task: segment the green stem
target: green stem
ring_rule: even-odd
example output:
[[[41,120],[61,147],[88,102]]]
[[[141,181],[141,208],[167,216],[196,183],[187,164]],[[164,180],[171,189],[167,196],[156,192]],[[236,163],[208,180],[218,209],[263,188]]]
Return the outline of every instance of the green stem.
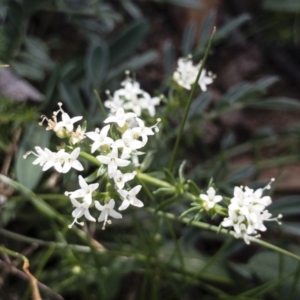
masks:
[[[62,249],[68,249],[80,252],[91,253],[92,250],[90,246],[74,245],[65,243],[49,242],[38,239],[32,238],[18,234],[14,233],[4,229],[0,229],[0,234],[11,238],[17,240],[29,243],[35,243],[42,246],[47,246],[54,247]],[[233,284],[232,280],[225,278],[219,277],[209,274],[202,274],[198,275],[190,271],[186,270],[182,270],[171,263],[164,263],[165,266],[169,268],[174,272],[178,274],[182,274],[190,276],[196,278],[206,279],[225,284]],[[149,262],[157,265],[157,260],[155,257],[151,257],[138,253],[122,251],[118,251],[102,249],[97,248],[96,250],[98,254],[108,253],[106,254],[116,255],[120,256],[133,258],[140,261],[145,262]],[[28,260],[20,254],[12,251],[0,246],[0,253],[4,248],[3,252],[13,256]]]
[[[5,253],[9,255],[20,259],[24,261],[25,262],[29,262],[29,260],[23,255],[19,253],[6,248],[2,246],[0,246],[0,252]]]
[[[50,241],[46,241],[29,237],[15,233],[12,232],[5,229],[0,229],[0,234],[4,236],[6,236],[12,239],[28,243],[37,244],[42,246],[53,247],[60,249],[70,249],[76,251],[85,252],[89,253],[91,251],[90,247],[78,245],[71,245],[66,243],[62,243]],[[7,254],[12,255],[11,253],[6,252]],[[0,245],[0,247],[0,252],[2,249]],[[14,255],[14,256],[19,257],[15,255]],[[5,248],[4,248],[4,249],[8,250]]]
[[[170,184],[167,182],[157,178],[155,178],[147,174],[138,172],[136,176],[137,176],[137,178],[148,183],[152,184],[156,186],[163,187],[167,188],[174,189],[174,193],[175,192],[175,188]]]
[[[94,91],[93,91],[96,98],[100,107],[101,112],[102,112],[104,118],[106,118],[107,117],[107,113],[104,107],[103,102],[102,102],[99,94],[97,90],[95,88]]]
[[[223,229],[216,226],[201,222],[197,221],[191,221],[190,219],[186,218],[180,218],[171,213],[167,213],[160,211],[155,211],[155,209],[153,209],[149,208],[148,211],[159,216],[170,219],[171,220],[177,221],[203,229],[212,231],[217,233],[221,233],[221,234],[234,236],[234,232]],[[298,261],[300,261],[300,256],[294,254],[288,251],[276,246],[269,243],[253,237],[249,237],[249,240],[254,243],[265,247],[282,254],[290,257]]]
[[[81,150],[80,155],[83,159],[84,158],[94,164],[98,166],[101,166],[102,164],[99,160],[92,155],[82,151]]]
[[[180,125],[172,155],[169,166],[169,171],[170,169],[171,173],[174,165],[175,159],[184,128],[190,108],[192,101],[193,101],[196,90],[200,76],[204,68],[205,63],[207,59],[212,42],[214,36],[216,31],[216,30],[215,26],[210,37],[210,39],[203,59],[198,73],[195,81],[193,85],[192,90],[189,96],[183,117]]]

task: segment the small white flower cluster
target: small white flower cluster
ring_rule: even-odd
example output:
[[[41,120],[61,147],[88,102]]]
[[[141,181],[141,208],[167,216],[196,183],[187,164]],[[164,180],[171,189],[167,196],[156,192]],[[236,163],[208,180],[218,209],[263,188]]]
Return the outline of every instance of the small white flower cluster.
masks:
[[[73,168],[79,171],[83,171],[83,166],[77,159],[80,153],[80,149],[79,147],[73,150],[71,153],[65,152],[65,149],[61,149],[57,152],[51,152],[48,148],[44,148],[44,151],[41,147],[37,146],[35,148],[36,152],[32,151],[28,151],[23,157],[26,158],[30,154],[34,154],[37,158],[33,162],[34,165],[39,165],[43,167],[42,170],[45,171],[53,167],[54,167],[57,172],[61,173],[65,173],[69,172],[71,168]]]
[[[266,187],[255,190],[243,186],[234,188],[234,196],[231,200],[230,204],[228,207],[228,217],[224,219],[221,225],[224,227],[233,227],[235,232],[234,236],[237,238],[243,238],[246,244],[250,243],[249,237],[260,237],[257,234],[257,230],[266,231],[266,226],[262,223],[265,221],[276,221],[280,223],[278,220],[283,216],[281,214],[276,218],[271,218],[272,215],[266,210],[265,211],[266,206],[270,205],[272,201],[270,196],[263,196],[263,191],[266,189],[270,189],[271,187],[270,182]]]
[[[108,90],[107,92],[109,99],[105,101],[104,105],[111,109],[122,108],[126,111],[133,111],[138,117],[141,116],[143,110],[147,110],[151,117],[155,116],[155,106],[160,105],[161,97],[152,97],[145,91],[140,88],[140,84],[134,79],[129,76],[129,72],[126,72],[127,76],[125,80],[121,84],[122,88],[114,92],[113,97]]]
[[[74,133],[74,123],[82,119],[82,116],[71,118],[62,109],[62,104],[59,102],[59,110],[53,113],[52,120],[42,115],[43,121],[47,119],[48,125],[47,130],[53,130],[60,138],[68,138],[72,147],[66,147],[61,149],[57,152],[53,152],[49,149],[36,146],[35,151],[30,151],[25,154],[24,159],[31,153],[37,157],[33,162],[34,165],[41,165],[43,172],[53,167],[57,171],[61,173],[67,173],[72,168],[83,172],[83,166],[78,160],[81,149],[77,146],[74,150],[74,145],[82,142],[87,137],[93,141],[91,145],[91,153],[97,152],[96,160],[107,166],[107,183],[109,188],[113,184],[114,189],[122,200],[119,210],[124,210],[131,205],[138,207],[142,207],[144,203],[135,197],[140,191],[142,186],[138,185],[129,190],[125,189],[125,184],[134,178],[136,173],[133,169],[132,172],[122,173],[120,168],[126,167],[130,167],[131,161],[137,161],[137,156],[145,153],[137,151],[145,146],[148,141],[148,137],[159,131],[157,125],[160,120],[159,118],[156,124],[150,127],[145,126],[145,122],[132,112],[125,112],[123,108],[119,108],[112,110],[111,115],[104,120],[107,125],[102,128],[102,130],[96,129],[92,132],[82,132],[80,125]],[[72,192],[65,192],[66,195],[70,197],[71,202],[75,208],[72,214],[74,220],[70,226],[71,228],[75,223],[83,225],[83,223],[77,220],[84,215],[87,220],[96,221],[96,219],[90,214],[89,209],[93,203],[93,195],[99,187],[98,183],[92,184],[88,184],[81,175],[79,181],[80,189]],[[122,215],[114,210],[115,200],[111,198],[110,191],[107,191],[104,200],[104,205],[101,205],[99,201],[95,200],[94,204],[96,208],[101,211],[98,221],[100,222],[104,221],[103,230],[106,224],[111,222],[107,217],[122,218]],[[62,120],[58,122],[57,117],[60,112]],[[131,169],[136,167],[133,163]],[[70,153],[65,151],[70,149]]]
[[[200,198],[203,202],[203,208],[208,211],[214,208],[215,204],[220,203],[218,202],[222,201],[223,197],[219,195],[216,195],[216,192],[214,188],[213,187],[209,187],[208,191],[207,189],[207,194],[200,194]]]
[[[196,80],[196,79],[201,66],[201,61],[198,65],[193,65],[192,58],[193,57],[189,56],[185,58],[179,58],[178,60],[178,64],[177,69],[174,73],[173,75],[173,79],[177,82],[177,84],[183,87],[189,91]],[[199,78],[198,83],[201,89],[204,93],[207,89],[207,85],[211,84],[216,76],[209,72],[207,74],[205,69],[203,69],[201,73]]]

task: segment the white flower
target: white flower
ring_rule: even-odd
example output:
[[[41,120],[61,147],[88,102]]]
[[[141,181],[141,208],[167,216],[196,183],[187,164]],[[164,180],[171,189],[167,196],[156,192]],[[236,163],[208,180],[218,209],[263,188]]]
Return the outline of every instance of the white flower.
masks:
[[[66,173],[72,168],[77,169],[75,170],[81,171],[83,170],[83,166],[82,165],[77,159],[80,153],[80,148],[78,147],[71,152],[73,153],[64,153],[63,158],[64,156],[64,163],[62,169],[62,173]]]
[[[142,207],[144,206],[143,202],[136,198],[137,193],[138,194],[142,187],[141,185],[137,185],[129,191],[123,190],[118,190],[118,192],[123,200],[123,202],[121,206],[120,205],[119,210],[125,210],[130,204],[137,207]]]
[[[261,231],[265,231],[267,229],[263,223],[265,221],[276,221],[280,224],[279,220],[282,216],[281,214],[276,218],[271,218],[271,214],[264,208],[271,203],[271,198],[268,196],[263,196],[262,194],[265,189],[270,189],[270,182],[265,188],[254,191],[254,190],[247,187],[234,187],[234,195],[228,208],[228,217],[224,219],[221,225],[224,227],[233,227],[234,231],[234,236],[237,238],[243,238],[248,245],[250,242],[250,237],[260,237],[257,234],[257,230]]]
[[[55,127],[54,130],[56,132],[63,128],[64,127],[69,131],[73,131],[74,126],[73,124],[78,121],[82,119],[82,116],[79,116],[71,118],[70,117],[67,113],[63,112],[62,111],[61,117],[62,115],[62,121],[58,122]]]
[[[92,217],[89,211],[89,208],[91,204],[92,200],[91,198],[84,198],[82,203],[81,203],[74,198],[71,197],[70,199],[74,207],[76,207],[72,213],[72,215],[74,218],[73,222],[68,226],[70,228],[76,223],[82,226],[85,224],[82,222],[78,222],[77,220],[84,215],[87,220],[95,222],[97,220],[93,217]]]
[[[137,172],[127,173],[124,174],[119,170],[118,169],[113,177],[113,178],[118,190],[122,190],[123,189],[126,182],[131,180],[135,177],[136,173]]]
[[[113,143],[113,139],[109,137],[107,137],[108,132],[110,128],[110,125],[107,125],[103,127],[100,133],[94,132],[87,132],[85,135],[89,138],[95,142],[92,144],[91,153],[94,153],[96,149],[97,149],[101,146],[106,145],[110,145]]]
[[[174,73],[173,75],[173,79],[181,86],[189,90],[190,90],[192,85],[195,81],[197,76],[197,67],[193,65],[191,58],[192,57],[189,57],[185,58],[179,58],[178,61],[178,65],[177,69]]]
[[[161,98],[159,97],[153,97],[149,99],[144,99],[144,100],[141,104],[143,109],[147,109],[149,113],[150,116],[153,117],[155,116],[155,106],[158,106],[160,104]]]
[[[222,196],[218,195],[216,195],[216,192],[213,187],[211,187],[207,190],[207,194],[200,194],[200,198],[205,202],[205,206],[209,209],[208,210],[213,208],[214,207],[216,203],[220,202],[223,198]]]
[[[153,129],[156,132],[160,131],[159,130],[157,126],[157,125],[160,121],[160,119],[157,119],[157,123],[154,125],[150,127],[146,127],[144,121],[139,118],[136,118],[137,124],[138,122],[138,127],[133,128],[132,131],[134,134],[135,135],[142,138],[143,146],[147,144],[149,134],[150,135],[154,135]]]
[[[65,195],[70,197],[71,198],[83,198],[86,203],[87,201],[89,204],[92,200],[92,194],[99,186],[99,184],[97,183],[88,185],[81,175],[78,176],[79,181],[79,185],[82,188],[72,192],[65,192]]]
[[[54,153],[53,154],[53,166],[57,172],[62,173],[63,173],[63,164],[65,163],[65,159],[68,157],[68,153],[66,153],[64,149],[60,149],[58,152]],[[49,164],[50,166],[50,161]]]
[[[177,69],[174,73],[173,75],[173,79],[181,86],[189,90],[190,90],[196,79],[201,66],[201,61],[198,65],[193,65],[192,61],[191,56],[186,57],[188,58],[182,58],[178,59],[178,65]],[[201,73],[199,78],[198,83],[202,91],[206,91],[208,89],[205,87],[213,82],[213,75],[209,72],[208,71],[208,76],[206,76],[206,71],[204,68]]]
[[[245,219],[246,220],[245,216],[239,215],[237,215],[234,211],[230,210],[229,211],[229,216],[228,218],[224,218],[223,222],[220,224],[224,227],[233,227],[235,232],[234,235],[235,238],[244,238],[244,240],[248,245],[249,243],[249,237],[246,232],[246,226],[244,223]]]
[[[143,143],[135,138],[133,130],[129,129],[125,131],[122,136],[122,139],[116,140],[113,145],[114,146],[112,147],[121,148],[123,149],[121,157],[122,159],[126,159],[130,157],[131,152],[138,149],[143,147]]]
[[[105,123],[117,123],[117,125],[121,128],[125,126],[126,122],[128,119],[136,117],[136,114],[134,113],[128,112],[130,113],[125,113],[123,108],[118,108],[115,114],[115,115],[110,116],[103,121]]]
[[[32,154],[37,157],[33,162],[34,165],[38,165],[43,166],[43,169],[41,170],[45,171],[52,167],[54,164],[54,157],[55,157],[54,153],[47,148],[44,148],[44,151],[41,147],[37,146],[35,148],[36,152],[32,151],[29,151],[23,155],[23,158],[26,159],[29,154]]]
[[[108,220],[108,216],[118,219],[122,218],[122,215],[114,210],[115,202],[113,199],[110,199],[109,203],[103,206],[97,201],[95,201],[95,206],[99,211],[100,209],[101,213],[98,219],[99,222],[105,221],[102,228],[104,231],[106,223],[111,224],[111,222],[112,221]]]
[[[112,151],[105,156],[106,155],[100,155],[96,157],[101,163],[109,165],[108,166],[108,174],[109,178],[112,178],[115,174],[118,168],[118,167],[122,167],[126,166],[130,164],[130,161],[124,159],[118,158],[118,152],[117,148],[113,148]]]
[[[198,83],[202,91],[204,92],[208,89],[207,88],[206,86],[212,83],[213,83],[213,78],[211,73],[209,72],[207,77],[206,75],[206,71],[207,70],[203,69],[200,76]]]
[[[43,166],[42,170],[45,171],[53,167],[60,173],[66,173],[72,168],[73,168],[79,171],[83,171],[83,166],[77,159],[80,153],[80,149],[79,147],[73,150],[71,154],[64,151],[64,149],[60,149],[57,153],[53,152],[46,148],[42,149],[37,146],[35,147],[36,153],[32,151],[27,152],[23,157],[26,158],[30,154],[37,156],[37,160],[36,158],[33,162],[34,165],[40,164],[38,165]]]
[[[70,154],[68,152],[68,155],[65,161],[63,168],[63,173],[67,173],[72,168],[78,171],[82,171],[83,169],[83,167],[80,161],[78,160],[77,159],[80,153],[80,149],[78,146],[77,148],[73,150]]]
[[[53,156],[52,161],[48,161],[49,165],[47,165],[43,166],[48,168],[51,164],[53,164],[53,166],[56,170],[57,171],[61,173],[66,173],[72,168],[76,169],[76,170],[80,171],[84,170],[82,165],[77,159],[80,153],[80,149],[79,147],[75,149],[74,149],[71,154],[66,152],[65,151],[64,149],[60,149],[57,153],[53,153]]]
[[[129,76],[129,72],[126,72],[127,76],[125,80],[121,83],[122,87],[114,92],[112,97],[109,92],[107,92],[109,99],[105,101],[104,105],[112,110],[112,109],[117,110],[122,107],[126,111],[133,111],[137,116],[141,116],[143,110],[148,110],[150,116],[155,116],[155,106],[159,105],[161,99],[158,97],[151,98],[149,94],[140,88],[140,84],[134,79]]]

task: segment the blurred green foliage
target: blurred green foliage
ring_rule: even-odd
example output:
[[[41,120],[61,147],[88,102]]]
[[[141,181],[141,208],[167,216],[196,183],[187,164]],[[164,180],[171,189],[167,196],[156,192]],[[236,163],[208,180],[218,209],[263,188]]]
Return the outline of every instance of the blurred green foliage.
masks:
[[[16,103],[8,99],[0,99],[0,142],[1,164],[15,129],[21,127],[23,132],[9,177],[1,175],[0,181],[15,189],[1,209],[1,238],[6,247],[16,251],[28,253],[32,272],[40,281],[67,299],[154,299],[299,299],[299,267],[287,258],[259,250],[254,246],[246,246],[243,241],[228,239],[221,235],[182,224],[143,210],[126,212],[121,221],[116,221],[103,232],[99,226],[68,229],[71,207],[68,199],[60,193],[77,187],[75,172],[62,178],[43,173],[28,160],[22,160],[24,152],[37,146],[53,148],[56,140],[32,122],[37,122],[40,110],[50,114],[58,101],[62,101],[70,115],[84,115],[90,129],[100,125],[103,118],[92,90],[97,89],[102,97],[105,90],[117,88],[125,70],[137,71],[159,57],[156,49],[140,50],[141,43],[149,36],[151,24],[142,5],[144,1],[44,0],[2,0],[0,6],[0,60],[9,64],[15,73],[37,86],[47,98],[39,107],[28,103]],[[143,183],[145,193],[141,196],[146,206],[161,210],[168,209],[178,215],[190,208],[188,201],[181,196],[180,189],[195,182],[205,191],[212,177],[222,192],[230,194],[235,185],[250,181],[252,187],[262,186],[258,179],[262,170],[299,163],[300,126],[297,124],[275,133],[271,128],[261,128],[247,140],[239,141],[237,129],[226,130],[214,145],[205,144],[205,122],[217,120],[230,111],[247,108],[289,111],[300,111],[299,100],[282,97],[268,97],[267,90],[279,80],[273,75],[252,82],[242,82],[232,87],[215,102],[210,91],[196,96],[189,114],[174,173],[156,171],[169,163],[173,144],[188,94],[168,80],[176,64],[175,45],[168,41],[161,63],[165,66],[166,78],[160,90],[169,93],[158,113],[162,118],[162,134],[148,143],[151,150],[144,160],[141,168],[179,188],[175,198],[170,198],[168,189],[160,189],[150,198],[155,189]],[[300,254],[298,239],[300,235],[298,222],[294,222],[300,215],[299,195],[281,195],[269,210],[275,215],[281,213],[287,218],[281,229],[273,225],[263,237]],[[181,46],[182,56],[192,53],[197,61],[202,57],[216,16],[212,11],[206,19],[202,29],[196,37],[195,24],[189,24],[184,31]],[[11,273],[6,273],[4,286],[0,290],[0,300],[15,296],[19,299],[30,299],[30,290],[27,283]],[[213,46],[218,47],[235,30],[249,20],[249,16],[244,14],[219,27]],[[157,6],[165,3],[191,7],[196,6],[196,1],[155,1]],[[233,166],[232,160],[241,155],[250,153],[253,161]],[[276,149],[279,144],[280,149],[274,157],[264,158],[264,149]],[[56,299],[46,290],[40,289],[45,298]],[[276,1],[265,0],[264,7],[269,9]],[[290,10],[290,1],[286,1],[285,11]],[[185,170],[181,159],[187,159]],[[202,192],[195,187],[195,194]],[[279,13],[278,18],[287,18]],[[109,250],[103,251],[101,245]]]

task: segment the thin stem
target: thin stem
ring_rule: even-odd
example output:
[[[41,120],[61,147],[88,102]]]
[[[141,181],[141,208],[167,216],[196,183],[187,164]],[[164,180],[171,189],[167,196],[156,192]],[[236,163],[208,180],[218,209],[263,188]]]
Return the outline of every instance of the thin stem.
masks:
[[[155,178],[147,174],[138,172],[136,176],[137,176],[140,180],[145,181],[156,186],[163,187],[167,188],[174,189],[175,192],[175,189],[172,185],[167,182],[157,178]]]
[[[102,166],[102,163],[96,158],[92,155],[82,151],[81,150],[80,155],[83,159],[84,158],[94,164],[98,166]]]
[[[19,253],[6,248],[2,246],[0,246],[0,252],[2,252],[14,257],[21,259],[23,261],[28,263],[29,262],[27,258],[23,255]]]
[[[92,251],[91,250],[90,247],[79,245],[75,245],[50,241],[50,242],[42,240],[29,237],[15,233],[12,232],[1,228],[0,230],[0,234],[16,240],[28,243],[37,244],[43,246],[54,247],[60,249],[70,249],[76,251],[84,252],[88,253]],[[6,251],[7,254],[11,255],[13,254],[11,254]],[[0,247],[0,251],[2,250]]]
[[[0,229],[1,234],[11,238],[17,240],[29,243],[34,243],[38,244],[42,246],[53,246],[59,248],[63,248],[75,251],[89,253],[92,251],[90,246],[75,245],[64,243],[51,242],[47,242],[42,240],[32,238],[18,234],[14,233],[4,229]],[[174,272],[178,274],[182,274],[193,277],[197,278],[206,279],[225,284],[233,284],[233,281],[231,279],[215,276],[211,274],[201,274],[199,275],[187,270],[182,270],[171,263],[163,263],[166,267],[171,269]],[[132,252],[108,250],[104,249],[96,248],[97,254],[103,254],[105,253],[113,255],[128,257],[144,262],[149,262],[157,265],[157,258],[147,256],[143,254]]]
[[[149,208],[148,211],[159,216],[170,219],[171,220],[177,221],[200,228],[218,233],[224,234],[225,235],[229,235],[233,236],[235,232],[220,228],[216,226],[201,222],[197,221],[192,221],[188,218],[180,218],[171,213],[167,213],[160,211],[155,211],[155,209],[153,209]],[[265,247],[290,257],[298,261],[300,261],[300,256],[294,254],[288,251],[276,246],[269,243],[253,237],[249,237],[249,240],[254,243]]]
[[[94,91],[93,91],[96,98],[100,107],[100,109],[102,113],[104,118],[108,117],[107,116],[107,113],[102,102],[99,94],[97,90],[95,88]]]
[[[6,248],[2,246],[0,246],[0,252],[2,252],[14,257],[16,257],[22,260],[23,262],[23,270],[24,272],[28,277],[30,281],[32,290],[32,298],[35,299],[42,299],[40,295],[38,287],[38,283],[37,279],[33,276],[29,270],[29,260],[25,256],[21,254]]]
[[[170,169],[171,173],[174,165],[175,159],[184,128],[187,118],[196,90],[200,76],[204,68],[205,63],[207,59],[212,42],[214,36],[216,31],[216,27],[214,27],[211,36],[203,59],[198,73],[195,81],[193,85],[192,90],[189,96],[183,117],[180,125],[175,144],[170,162],[169,167],[169,171]]]

